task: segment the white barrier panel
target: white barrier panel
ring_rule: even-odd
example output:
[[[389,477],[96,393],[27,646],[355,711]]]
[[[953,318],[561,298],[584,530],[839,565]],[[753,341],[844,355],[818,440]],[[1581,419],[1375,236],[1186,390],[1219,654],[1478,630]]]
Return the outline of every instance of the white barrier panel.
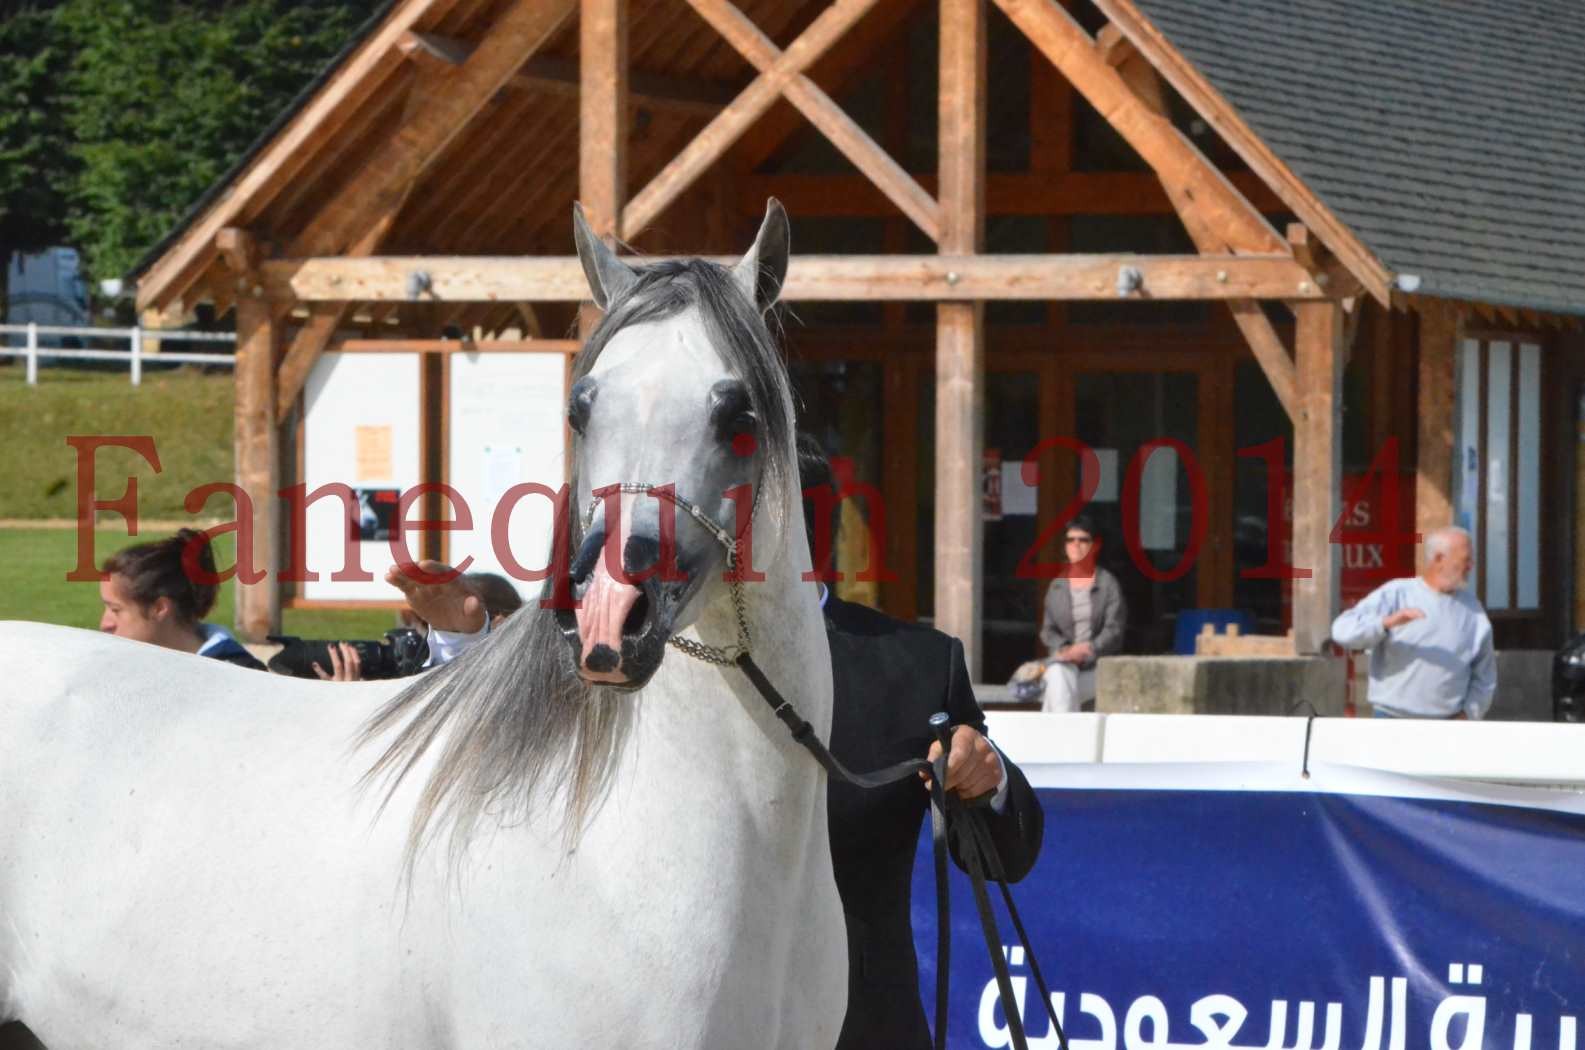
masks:
[[[993,711],[988,717],[991,737],[1022,767],[1070,763],[1212,763],[1257,762],[1291,764],[1294,769],[1325,762],[1419,776],[1585,788],[1585,724],[1326,718],[1123,714],[1051,714]]]

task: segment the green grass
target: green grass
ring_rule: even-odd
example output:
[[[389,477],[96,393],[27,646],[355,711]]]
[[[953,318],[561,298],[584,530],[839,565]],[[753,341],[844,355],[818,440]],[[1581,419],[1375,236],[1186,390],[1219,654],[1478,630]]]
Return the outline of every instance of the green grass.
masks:
[[[145,371],[140,387],[132,387],[127,373],[41,367],[37,387],[27,387],[22,367],[0,367],[0,474],[0,519],[73,519],[76,514],[77,450],[65,443],[69,435],[145,435],[153,438],[162,469],[158,473],[135,452],[122,448],[101,448],[96,455],[97,495],[101,500],[121,497],[130,476],[137,479],[137,509],[142,520],[199,524],[233,517],[231,501],[221,496],[195,515],[183,506],[187,492],[202,484],[233,480],[233,377],[229,371],[205,374],[198,370]],[[0,529],[0,619],[27,619],[88,628],[97,628],[101,613],[97,583],[65,580],[76,563],[76,528],[19,526]],[[283,614],[285,633],[317,638],[377,638],[396,623],[390,610],[287,610]],[[94,564],[126,545],[169,536],[173,529],[143,527],[137,537],[128,537],[123,527],[96,530]],[[209,621],[230,628],[234,617],[233,587],[225,583]],[[216,562],[223,569],[234,563],[234,534],[216,540]]]
[[[77,562],[77,533],[75,529],[25,526],[0,528],[0,606],[0,620],[20,619],[97,629],[101,611],[97,582],[72,582],[64,579]],[[396,622],[390,610],[287,610],[283,613],[285,633],[318,638],[378,638]],[[97,565],[120,547],[168,535],[145,529],[134,539],[120,529],[96,530],[94,558]],[[233,584],[223,583],[214,611],[206,620],[230,628],[234,618]],[[223,570],[234,562],[234,536],[228,534],[215,541],[216,563]]]
[[[201,516],[188,513],[183,504],[186,493],[200,484],[233,480],[233,379],[229,370],[206,375],[195,369],[145,372],[140,387],[131,386],[127,372],[82,371],[66,368],[40,368],[38,386],[27,387],[22,366],[0,367],[0,447],[7,449],[0,461],[0,518],[73,518],[76,512],[77,450],[65,443],[68,436],[133,435],[153,437],[162,470],[158,473],[136,453],[126,448],[101,448],[96,455],[97,493],[101,499],[121,497],[129,476],[137,479],[138,510],[143,518],[173,520],[230,518],[231,504],[225,497],[214,498]]]

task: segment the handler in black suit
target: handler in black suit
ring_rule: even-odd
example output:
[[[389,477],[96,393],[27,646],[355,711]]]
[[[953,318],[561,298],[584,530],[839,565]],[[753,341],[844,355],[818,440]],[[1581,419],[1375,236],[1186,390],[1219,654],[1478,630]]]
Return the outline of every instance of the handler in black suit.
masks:
[[[968,798],[996,791],[988,824],[1010,881],[1021,879],[1033,866],[1041,844],[1044,815],[1022,772],[986,741],[984,716],[973,695],[961,641],[931,628],[901,621],[821,590],[832,660],[834,697],[830,751],[848,768],[862,773],[924,754],[933,759],[941,750],[927,723],[931,713],[946,710],[955,726],[945,786]],[[849,997],[838,1050],[927,1048],[932,1044],[920,996],[910,914],[912,871],[928,797],[927,785],[908,781],[870,790],[832,781],[828,789],[828,810],[835,879],[842,901],[849,943]],[[819,446],[805,434],[798,442],[803,492],[831,483],[829,467]],[[814,501],[804,499],[811,546],[815,543]]]

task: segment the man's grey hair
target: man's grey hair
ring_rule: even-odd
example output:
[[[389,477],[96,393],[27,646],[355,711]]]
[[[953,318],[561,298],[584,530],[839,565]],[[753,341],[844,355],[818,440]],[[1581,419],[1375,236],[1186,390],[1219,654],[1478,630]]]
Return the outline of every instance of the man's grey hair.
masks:
[[[1430,532],[1423,541],[1427,561],[1449,555],[1458,540],[1472,546],[1472,540],[1469,532],[1461,527],[1449,525],[1437,528]]]

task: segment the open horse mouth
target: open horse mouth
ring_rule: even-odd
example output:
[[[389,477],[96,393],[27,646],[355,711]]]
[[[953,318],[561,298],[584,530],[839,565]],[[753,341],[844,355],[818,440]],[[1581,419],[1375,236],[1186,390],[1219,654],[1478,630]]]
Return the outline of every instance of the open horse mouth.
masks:
[[[572,579],[576,608],[557,611],[558,624],[573,653],[579,675],[588,682],[629,690],[641,688],[658,669],[687,581],[663,581],[654,569],[659,545],[646,538],[631,535],[624,547],[621,577],[613,575],[603,555],[604,533],[589,536],[573,568]]]

